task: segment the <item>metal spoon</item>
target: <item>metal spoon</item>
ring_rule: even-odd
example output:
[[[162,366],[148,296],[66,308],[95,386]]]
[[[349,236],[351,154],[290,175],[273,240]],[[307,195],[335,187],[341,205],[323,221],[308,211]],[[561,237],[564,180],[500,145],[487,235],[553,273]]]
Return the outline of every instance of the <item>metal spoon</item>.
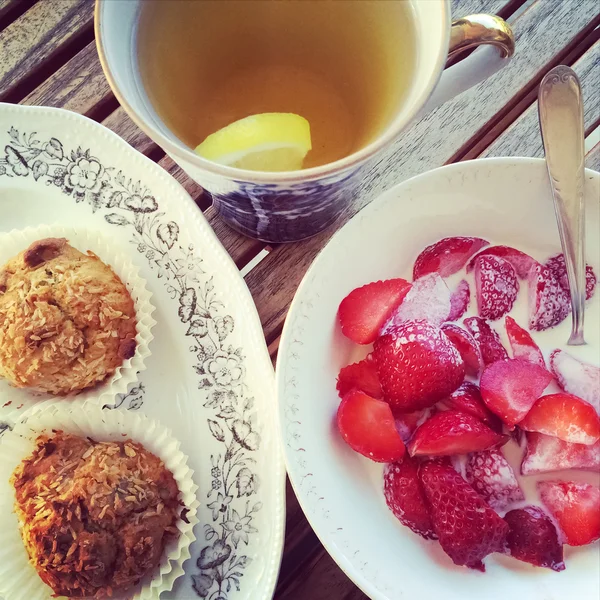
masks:
[[[584,140],[583,107],[580,83],[574,70],[561,64],[549,71],[540,84],[538,95],[539,120],[548,172],[553,193],[554,204],[570,289],[572,312],[572,331],[567,345],[584,345],[585,275],[585,208],[583,192],[584,184]]]

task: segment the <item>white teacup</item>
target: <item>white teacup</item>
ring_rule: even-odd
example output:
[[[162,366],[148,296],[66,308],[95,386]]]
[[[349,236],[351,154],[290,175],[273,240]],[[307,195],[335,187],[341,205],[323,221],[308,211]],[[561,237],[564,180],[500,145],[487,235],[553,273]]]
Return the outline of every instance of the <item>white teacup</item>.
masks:
[[[315,234],[329,226],[340,216],[358,188],[363,176],[362,165],[394,140],[412,120],[489,76],[503,66],[514,52],[514,39],[509,26],[499,17],[482,14],[473,15],[451,22],[449,0],[411,0],[415,31],[417,64],[411,87],[390,123],[373,142],[346,157],[331,163],[299,171],[270,173],[242,170],[217,164],[202,158],[176,137],[159,117],[149,100],[141,80],[137,60],[137,29],[141,0],[96,0],[96,37],[100,59],[109,82],[116,96],[130,116],[143,131],[163,148],[190,176],[212,195],[215,208],[226,222],[244,234],[269,242],[297,241]],[[447,59],[459,52],[480,45],[494,46],[481,49],[456,65],[444,70]]]

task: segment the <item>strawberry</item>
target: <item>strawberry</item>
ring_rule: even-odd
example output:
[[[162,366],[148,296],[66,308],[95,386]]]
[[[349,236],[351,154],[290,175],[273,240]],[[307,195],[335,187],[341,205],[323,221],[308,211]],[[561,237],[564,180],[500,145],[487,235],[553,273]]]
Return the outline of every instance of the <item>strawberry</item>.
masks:
[[[496,513],[462,477],[452,466],[436,460],[424,463],[420,469],[419,474],[429,508],[434,530],[444,551],[448,554],[455,564],[486,571],[481,559],[493,552],[503,552],[509,527]]]
[[[569,296],[560,285],[550,269],[540,264],[535,264],[528,275],[529,317],[529,329],[536,331],[541,331],[555,326],[564,320],[568,315],[571,309]]]
[[[532,257],[520,251],[508,246],[491,246],[481,251],[471,260],[467,266],[467,272],[472,271],[478,258],[485,256],[492,256],[501,258],[509,262],[513,267],[517,275],[520,279],[527,279],[530,269],[536,262]]]
[[[521,464],[521,474],[526,475],[571,469],[600,471],[600,441],[592,445],[576,444],[566,442],[555,437],[533,432],[528,432],[527,437],[526,453]]]
[[[498,335],[485,320],[479,317],[469,317],[463,321],[463,324],[472,335],[476,342],[479,344],[484,364],[487,365],[497,361],[508,358],[508,354],[502,344]]]
[[[501,423],[497,416],[490,412],[484,403],[478,386],[471,382],[466,381],[448,397],[442,401],[442,404],[449,409],[457,410],[466,413],[470,414],[483,422],[493,429],[497,430],[501,429]]]
[[[448,321],[456,321],[464,315],[468,307],[470,300],[470,288],[468,282],[465,280],[461,280],[454,292],[452,292],[450,299],[450,312],[447,318]]]
[[[549,568],[555,571],[561,571],[565,569],[563,558],[563,548],[554,525],[546,513],[538,507],[532,506],[525,507],[508,512],[504,518],[510,528],[507,538],[507,543],[510,555],[519,560],[530,563],[536,566]]]
[[[565,351],[556,349],[552,352],[550,358],[550,367],[560,387],[565,391],[581,398],[591,404],[600,415],[600,368],[590,364],[582,362]]]
[[[537,481],[537,487],[543,503],[557,522],[565,537],[566,543],[572,546],[586,545],[600,538],[600,490],[598,486],[585,483],[558,481]]]
[[[338,376],[336,388],[340,397],[342,397],[348,392],[354,389],[362,391],[373,398],[382,399],[382,393],[375,365],[370,354],[366,358],[361,361],[346,366],[341,369]]]
[[[507,442],[509,437],[498,433],[470,414],[454,410],[449,410],[437,413],[422,424],[415,432],[408,446],[410,456],[426,455],[431,456],[444,456],[470,453],[497,447]]]
[[[596,443],[600,438],[600,418],[593,407],[588,403],[574,395],[563,392],[544,396],[538,399],[523,420],[519,423],[519,427],[526,431],[532,431],[556,437],[567,442],[588,445]]]
[[[460,354],[465,364],[465,368],[466,374],[476,377],[479,375],[483,367],[483,359],[479,345],[470,333],[457,325],[449,323],[441,325],[441,329],[454,345]]]
[[[476,286],[476,294],[479,314],[483,319],[496,320],[511,311],[520,288],[515,270],[508,261],[498,257],[484,255],[477,258],[475,262],[474,271]]]
[[[517,323],[511,316],[507,315],[505,319],[505,326],[513,354],[513,358],[523,359],[545,368],[545,363],[544,358],[538,346],[528,332],[517,324]]]
[[[343,334],[353,341],[359,344],[370,344],[375,340],[382,326],[402,301],[410,289],[412,285],[403,279],[393,279],[389,280],[373,282],[352,291],[341,302],[338,311],[338,316]]]
[[[384,470],[384,494],[387,505],[400,522],[425,539],[437,539],[430,517],[423,490],[418,477],[419,463],[406,455],[402,462],[387,464]]]
[[[459,271],[463,268],[470,257],[476,252],[490,243],[480,238],[468,237],[448,237],[440,240],[434,244],[427,247],[420,253],[415,262],[413,270],[413,281],[430,273],[436,272],[443,277],[447,277]]]
[[[484,402],[491,411],[496,414],[511,428],[522,420],[551,381],[552,377],[548,371],[539,366],[520,359],[508,359],[502,361],[498,361],[486,367],[480,381],[480,388]]]
[[[466,479],[491,507],[497,510],[504,510],[510,503],[521,501],[525,499],[524,493],[520,487],[512,468],[504,456],[501,450],[494,449],[470,454],[467,459],[465,474]]]
[[[397,409],[407,412],[431,406],[455,390],[463,380],[465,371],[464,363],[457,350],[440,329],[424,321],[407,321],[396,326],[375,341],[373,354],[384,396],[389,403]]]
[[[431,416],[432,412],[436,408],[429,408],[407,413],[403,413],[392,410],[395,420],[396,427],[402,439],[405,444],[409,441],[417,427],[427,420]]]
[[[402,302],[383,326],[380,334],[385,334],[392,327],[411,320],[425,320],[433,325],[437,326],[446,321],[450,312],[450,292],[443,279],[436,273],[432,273],[414,281],[411,288]]]
[[[386,402],[372,398],[361,391],[353,390],[344,396],[337,411],[337,422],[338,428],[343,438],[352,449],[376,462],[391,462],[402,459],[405,452],[405,446],[395,426],[394,418],[390,408]]]
[[[569,285],[564,254],[561,253],[549,259],[545,264],[552,272],[565,292],[570,293],[570,287]],[[597,281],[596,276],[591,266],[588,264],[586,267],[586,300],[589,300],[593,296]]]

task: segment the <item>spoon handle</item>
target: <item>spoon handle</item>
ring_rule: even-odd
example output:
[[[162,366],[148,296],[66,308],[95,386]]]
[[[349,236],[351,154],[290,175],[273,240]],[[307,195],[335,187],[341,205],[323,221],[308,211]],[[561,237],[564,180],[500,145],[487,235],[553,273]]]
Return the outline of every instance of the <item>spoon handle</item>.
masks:
[[[538,95],[539,117],[547,166],[553,194],[554,204],[570,289],[572,309],[572,330],[568,345],[585,345],[583,333],[585,301],[585,240],[584,215],[585,209],[583,192],[584,180],[584,140],[583,107],[580,83],[574,71],[567,66],[561,65],[554,68],[547,73],[540,84]]]

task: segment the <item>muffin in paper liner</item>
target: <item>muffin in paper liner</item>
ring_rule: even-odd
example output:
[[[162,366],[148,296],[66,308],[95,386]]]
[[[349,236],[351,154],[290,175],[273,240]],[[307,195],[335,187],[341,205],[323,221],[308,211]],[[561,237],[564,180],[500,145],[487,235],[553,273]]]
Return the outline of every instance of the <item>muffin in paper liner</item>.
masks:
[[[0,421],[11,423],[16,421],[30,408],[41,408],[49,402],[76,400],[80,403],[93,402],[102,406],[112,401],[117,394],[126,393],[129,385],[137,381],[139,372],[145,369],[144,361],[150,354],[149,344],[153,338],[151,330],[156,322],[152,315],[155,309],[151,302],[152,293],[148,290],[145,280],[139,275],[139,270],[128,257],[127,249],[117,244],[115,240],[95,231],[55,225],[45,225],[21,230],[15,230],[0,235],[0,268],[10,259],[24,250],[32,243],[38,240],[51,237],[66,238],[70,245],[82,252],[92,251],[104,263],[111,267],[127,288],[134,302],[136,317],[136,349],[133,357],[124,361],[110,378],[95,386],[67,396],[56,396],[26,388],[17,388],[0,378]]]
[[[127,438],[139,443],[162,460],[165,466],[173,475],[180,492],[180,499],[186,511],[185,519],[179,518],[176,525],[180,533],[179,538],[167,544],[159,566],[151,573],[130,593],[112,596],[116,600],[156,600],[162,592],[171,590],[177,578],[184,574],[183,563],[190,558],[190,547],[195,540],[194,528],[198,521],[197,511],[199,504],[196,493],[199,487],[193,482],[193,471],[187,466],[187,457],[181,452],[179,443],[168,430],[157,421],[148,418],[135,411],[108,410],[92,405],[69,405],[65,403],[56,403],[28,413],[11,430],[7,430],[0,438],[0,530],[2,534],[2,543],[0,547],[0,597],[4,600],[48,600],[54,596],[51,588],[44,584],[29,559],[19,531],[17,516],[14,512],[15,491],[9,481],[12,474],[19,464],[33,452],[36,438],[42,433],[56,430],[100,441],[123,441]]]

